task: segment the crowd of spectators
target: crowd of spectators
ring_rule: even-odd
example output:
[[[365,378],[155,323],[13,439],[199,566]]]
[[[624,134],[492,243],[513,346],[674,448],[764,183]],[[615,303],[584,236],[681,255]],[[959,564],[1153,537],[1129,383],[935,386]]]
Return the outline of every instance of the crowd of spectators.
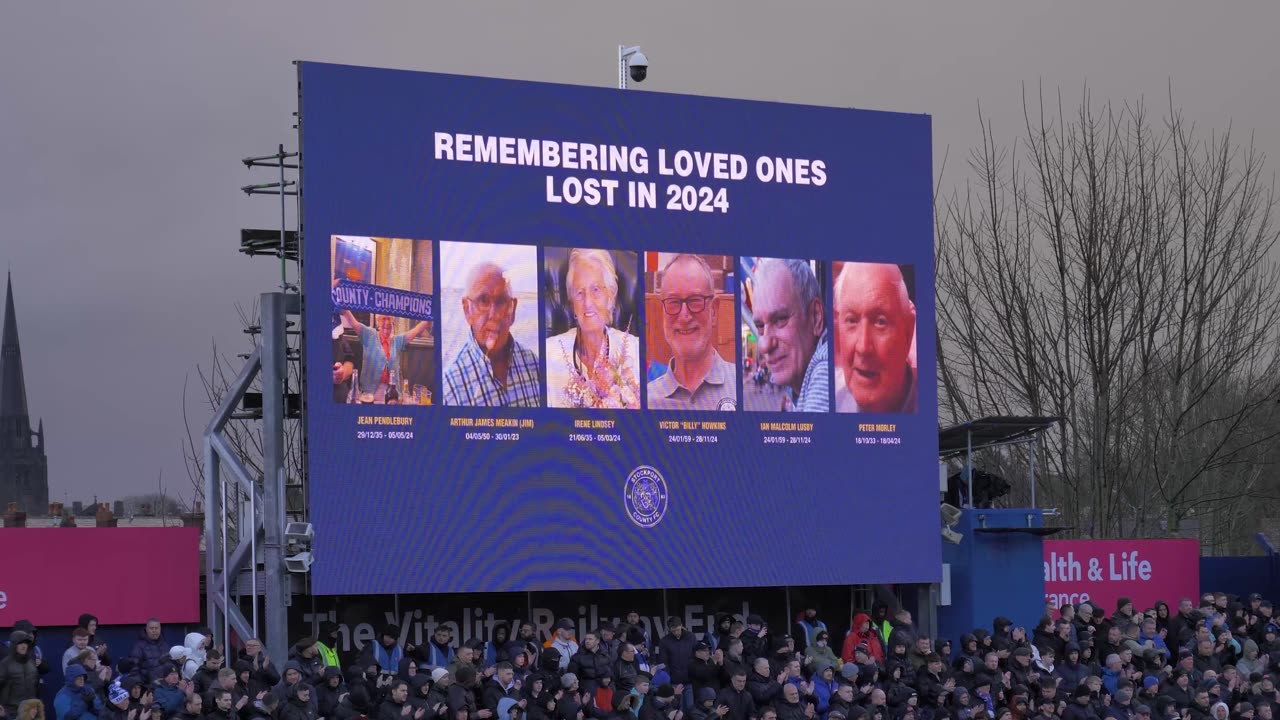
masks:
[[[1183,598],[1175,610],[1162,602],[1141,611],[1124,598],[1109,613],[1090,603],[1049,610],[1030,631],[1001,617],[950,642],[918,633],[909,612],[879,604],[856,614],[836,639],[812,608],[800,614],[793,627],[774,631],[758,616],[718,615],[711,630],[697,637],[673,616],[661,636],[651,636],[635,612],[617,627],[606,623],[577,638],[571,620],[559,621],[551,638],[538,638],[533,624],[496,625],[491,641],[456,643],[448,626],[440,626],[421,646],[399,645],[400,628],[388,626],[346,666],[336,649],[337,626],[322,625],[315,636],[299,640],[279,665],[253,638],[227,655],[206,628],[187,634],[181,646],[166,645],[159,621],[149,621],[128,653],[117,656],[97,638],[97,618],[82,615],[60,660],[65,676],[49,710],[41,700],[41,685],[54,659],[41,656],[31,622],[15,624],[0,660],[0,717],[44,720],[49,712],[59,720],[594,720],[1279,720],[1280,629],[1271,603],[1254,594],[1242,600],[1208,593],[1198,602]]]

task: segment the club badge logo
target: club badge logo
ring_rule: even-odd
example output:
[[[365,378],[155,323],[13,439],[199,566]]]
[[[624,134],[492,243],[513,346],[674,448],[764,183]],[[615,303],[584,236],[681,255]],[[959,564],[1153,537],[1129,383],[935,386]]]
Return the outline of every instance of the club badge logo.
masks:
[[[627,478],[624,489],[624,504],[628,515],[634,524],[642,528],[652,528],[663,519],[668,508],[669,498],[667,483],[661,474],[653,466],[641,465],[633,470]]]

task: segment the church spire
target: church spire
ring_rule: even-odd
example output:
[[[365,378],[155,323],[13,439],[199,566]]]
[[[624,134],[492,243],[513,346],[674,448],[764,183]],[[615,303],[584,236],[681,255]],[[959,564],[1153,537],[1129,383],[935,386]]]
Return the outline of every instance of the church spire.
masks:
[[[2,335],[0,335],[0,419],[8,420],[21,419],[27,421],[28,411],[12,286],[11,272],[8,277]]]

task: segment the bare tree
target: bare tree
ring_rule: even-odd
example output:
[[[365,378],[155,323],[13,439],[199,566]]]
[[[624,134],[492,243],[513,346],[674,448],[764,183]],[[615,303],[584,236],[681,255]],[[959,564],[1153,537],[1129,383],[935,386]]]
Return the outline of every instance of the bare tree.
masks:
[[[246,354],[230,355],[212,343],[209,363],[195,367],[201,406],[210,418],[231,389],[243,367],[247,353],[255,348],[250,331],[259,325],[257,303],[249,311],[237,304],[236,311],[249,339],[245,348]],[[237,419],[226,424],[224,433],[233,451],[254,480],[261,483],[263,462],[263,431],[259,420]],[[198,502],[203,507],[205,465],[203,451],[203,427],[192,428],[188,411],[188,386],[184,382],[182,406],[185,432],[182,449],[187,474],[192,486],[194,508]],[[288,478],[301,479],[303,475],[301,423],[289,420],[285,425],[285,459]],[[290,388],[296,391],[300,387],[298,363],[289,362],[288,367]],[[240,496],[229,482],[229,506],[234,508],[247,499]],[[291,495],[289,499],[290,509],[300,508],[303,498],[299,495]],[[250,392],[262,393],[260,375],[250,384]],[[297,341],[291,340],[290,345],[296,347]]]
[[[1075,112],[1068,115],[1060,95],[1055,106],[1024,97],[1024,123],[1018,138],[1003,147],[980,110],[982,145],[970,155],[973,178],[938,203],[936,216],[940,409],[943,419],[958,422],[989,415],[1055,415],[1064,418],[1041,449],[1042,493],[1084,534],[1099,537],[1175,534],[1190,515],[1219,517],[1223,529],[1244,503],[1277,499],[1263,471],[1280,443],[1280,278],[1275,261],[1274,187],[1258,151],[1236,142],[1230,130],[1205,134],[1186,123],[1171,101],[1165,118],[1153,123],[1143,102],[1094,108],[1087,91]],[[1007,467],[1026,462],[1016,454],[1003,460]]]

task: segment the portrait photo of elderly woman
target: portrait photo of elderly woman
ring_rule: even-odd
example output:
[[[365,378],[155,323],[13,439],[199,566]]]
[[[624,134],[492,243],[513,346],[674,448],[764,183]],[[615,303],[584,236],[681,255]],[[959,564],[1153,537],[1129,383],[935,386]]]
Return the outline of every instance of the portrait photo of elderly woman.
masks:
[[[640,354],[637,334],[638,260],[636,253],[595,249],[546,248],[543,281],[547,302],[545,354],[549,408],[640,409]]]

